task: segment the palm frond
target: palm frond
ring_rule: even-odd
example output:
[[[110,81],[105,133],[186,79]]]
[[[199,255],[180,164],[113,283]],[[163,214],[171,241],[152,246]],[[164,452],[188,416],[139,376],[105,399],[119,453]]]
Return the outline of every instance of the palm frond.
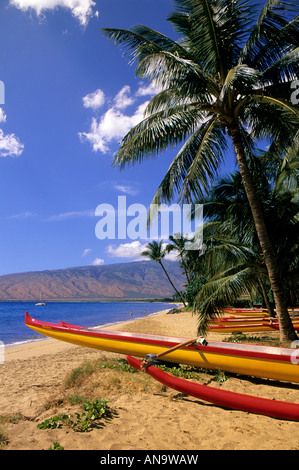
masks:
[[[293,23],[291,28],[287,16],[293,14],[296,9],[295,1],[291,0],[286,1],[282,0],[267,0],[261,11],[256,23],[241,51],[239,59],[239,63],[245,63],[252,66],[259,64],[259,69],[267,67],[272,63],[277,61],[281,57],[282,51],[286,52],[285,47],[289,47],[290,40],[292,33],[296,31],[296,22]]]
[[[205,63],[205,69],[215,75],[219,74],[220,81],[223,82],[228,71],[232,66],[236,64],[240,49],[240,45],[249,23],[250,16],[247,2],[240,0],[233,1],[229,0],[201,0],[191,1],[185,2],[190,11],[190,22],[192,26],[192,32],[190,37],[193,49],[197,54],[199,63]]]
[[[122,168],[129,164],[133,165],[137,162],[139,163],[145,158],[157,154],[165,149],[178,144],[194,131],[205,115],[205,111],[199,107],[183,105],[180,105],[155,113],[146,118],[129,131],[121,143],[121,147],[114,160],[114,165],[118,165]]]
[[[199,198],[204,192],[208,190],[210,184],[216,174],[223,156],[226,146],[226,142],[225,137],[222,133],[222,128],[217,122],[217,118],[214,117],[203,123],[194,132],[181,148],[173,160],[154,197],[152,201],[153,207],[158,206],[163,202],[170,202],[176,193],[179,201],[189,203]]]
[[[281,166],[280,171],[277,177],[274,188],[274,192],[280,194],[286,193],[291,193],[295,196],[299,194],[299,161],[298,157],[299,139],[299,132],[298,132],[291,147],[289,147],[284,156]]]
[[[219,99],[223,104],[228,103],[231,108],[232,106],[232,99],[229,94],[233,90],[235,96],[238,94],[247,94],[255,90],[260,88],[260,83],[261,75],[259,71],[245,65],[241,64],[234,67],[230,69],[226,77],[220,94]]]
[[[148,55],[141,60],[136,68],[136,73],[143,78],[145,78],[150,82],[154,81],[161,89],[167,89],[169,88],[176,89],[181,96],[186,96],[190,99],[195,97],[202,102],[202,95],[212,95],[217,97],[219,94],[219,89],[218,85],[212,76],[202,69],[200,65],[193,61],[179,56],[178,54],[167,51],[162,51]]]
[[[256,139],[268,137],[272,139],[280,139],[284,146],[290,145],[297,131],[299,123],[299,110],[289,102],[269,96],[261,95],[253,95],[242,117],[247,124],[251,129],[251,136]]]
[[[219,278],[209,280],[206,284],[203,285],[196,298],[194,304],[194,308],[198,313],[198,333],[204,335],[208,329],[209,321],[219,315],[224,307],[231,305],[243,294],[247,293],[249,288],[256,286],[256,275],[252,271],[252,269],[241,264],[225,273]]]
[[[280,84],[298,79],[299,79],[299,47],[298,47],[285,54],[278,60],[265,69],[262,74],[263,79],[266,83],[266,87],[273,84],[279,83]]]

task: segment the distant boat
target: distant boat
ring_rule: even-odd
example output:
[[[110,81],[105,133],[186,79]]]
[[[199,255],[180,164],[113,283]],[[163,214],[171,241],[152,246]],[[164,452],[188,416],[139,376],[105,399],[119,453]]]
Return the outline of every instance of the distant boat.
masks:
[[[42,297],[40,293],[40,301],[35,304],[37,306],[45,306],[46,304],[43,300],[42,302]]]

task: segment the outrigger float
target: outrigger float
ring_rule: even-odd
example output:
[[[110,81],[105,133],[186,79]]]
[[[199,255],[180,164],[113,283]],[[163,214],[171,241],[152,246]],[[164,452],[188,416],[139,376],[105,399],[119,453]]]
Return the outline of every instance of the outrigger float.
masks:
[[[221,407],[269,416],[275,418],[299,421],[299,404],[267,399],[214,388],[196,383],[180,378],[172,376],[164,371],[152,365],[145,367],[142,361],[127,355],[127,360],[130,366],[138,370],[145,372],[164,385],[184,394],[198,398]]]
[[[50,323],[34,319],[26,312],[25,324],[42,335],[81,346],[144,358],[149,353],[158,355],[167,349],[176,348],[167,354],[167,362],[191,365],[197,367],[224,371],[234,373],[265,378],[282,381],[299,383],[299,371],[298,360],[294,360],[296,349],[288,348],[216,341],[206,342],[196,339],[115,331],[105,329],[85,328],[64,322],[56,323]]]

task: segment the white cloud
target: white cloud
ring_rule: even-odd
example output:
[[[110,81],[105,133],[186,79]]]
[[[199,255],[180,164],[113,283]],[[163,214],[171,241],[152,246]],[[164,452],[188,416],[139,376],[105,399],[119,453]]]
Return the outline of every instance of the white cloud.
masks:
[[[8,218],[13,219],[27,219],[32,218],[37,216],[37,214],[31,211],[25,211],[20,213],[14,214],[8,217]]]
[[[87,141],[91,144],[93,151],[97,152],[106,153],[110,152],[110,145],[121,140],[129,131],[133,127],[144,119],[144,112],[149,101],[146,101],[140,104],[140,97],[151,96],[157,94],[160,90],[153,84],[141,84],[136,92],[132,93],[130,86],[126,85],[116,94],[114,98],[109,100],[112,103],[108,110],[103,113],[100,118],[96,117],[92,117],[89,130],[86,132],[80,132],[79,135],[81,142]],[[104,92],[99,89],[87,95],[83,99],[84,107],[90,107],[95,110],[100,106],[92,106],[98,99],[100,104],[104,104]],[[125,111],[126,108],[133,105],[138,100],[139,104],[135,106],[135,110],[131,113]]]
[[[129,106],[133,104],[135,100],[132,96],[130,86],[126,85],[121,89],[115,97],[114,100],[115,107],[118,109],[124,109]]]
[[[163,90],[153,83],[152,83],[145,85],[143,84],[139,87],[136,93],[136,96],[154,96],[162,91]]]
[[[87,217],[92,217],[96,216],[94,210],[85,210],[83,211],[72,211],[66,212],[51,216],[47,218],[47,221],[59,221],[76,218]]]
[[[88,94],[82,99],[84,107],[89,108],[93,108],[91,109],[95,110],[99,108],[104,105],[105,101],[105,97],[104,93],[101,89],[97,89],[97,90],[93,92]]]
[[[129,185],[124,185],[116,184],[114,187],[116,190],[124,194],[127,194],[133,196],[139,193],[139,190],[138,190],[133,187]]]
[[[129,258],[135,261],[146,260],[150,259],[141,255],[142,251],[146,250],[147,243],[142,244],[140,241],[136,240],[130,243],[124,243],[117,246],[113,245],[108,245],[105,250],[108,255],[112,257],[121,258]],[[169,261],[177,261],[177,254],[174,250],[165,256],[165,259]],[[166,248],[167,243],[166,242],[162,244],[162,249]]]
[[[104,259],[99,258],[95,258],[95,259],[92,263],[92,265],[96,266],[103,265],[104,263]]]
[[[6,115],[2,108],[0,108],[0,122],[6,122]]]
[[[0,129],[0,157],[14,156],[18,156],[23,152],[24,146],[15,135],[16,134],[10,134],[4,135],[4,133],[2,129]]]
[[[99,120],[93,117],[91,123],[89,132],[80,132],[79,134],[81,141],[87,140],[92,146],[93,151],[99,151],[106,154],[109,150],[109,145],[111,142],[121,140],[128,132],[128,131],[142,120],[144,116],[144,111],[147,103],[142,103],[132,115],[128,115],[123,113],[118,109],[114,107],[110,108]]]
[[[92,249],[88,248],[84,250],[81,256],[84,257],[88,255],[88,254],[92,252]]]
[[[96,2],[92,0],[10,0],[10,4],[21,10],[26,11],[31,9],[35,10],[36,14],[39,16],[43,14],[47,10],[52,10],[59,7],[62,7],[70,10],[73,16],[79,21],[82,26],[86,26],[89,20],[93,16],[98,16],[98,12],[94,12],[92,8],[96,6]]]
[[[143,259],[147,259],[141,256],[141,252],[145,249],[145,244],[141,244],[140,241],[132,241],[134,242],[121,244],[118,246],[112,245],[108,245],[106,248],[106,253],[112,257],[123,258]]]

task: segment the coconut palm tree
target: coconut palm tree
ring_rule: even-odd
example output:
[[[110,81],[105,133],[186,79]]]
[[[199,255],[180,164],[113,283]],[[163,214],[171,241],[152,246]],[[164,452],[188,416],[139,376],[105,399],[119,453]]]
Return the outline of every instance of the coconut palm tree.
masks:
[[[174,236],[170,235],[169,239],[171,243],[168,243],[165,248],[167,253],[169,253],[173,251],[176,251],[182,268],[183,268],[186,277],[187,283],[188,286],[190,283],[190,277],[185,257],[186,253],[186,248],[187,244],[191,242],[187,237],[185,237],[181,234],[175,234]]]
[[[123,46],[130,61],[136,63],[136,75],[148,80],[162,90],[148,104],[144,120],[131,129],[122,141],[114,163],[122,168],[129,164],[140,163],[146,157],[158,154],[165,149],[181,145],[155,195],[153,203],[169,202],[176,196],[180,202],[194,202],[207,190],[219,167],[230,139],[232,144],[254,221],[274,296],[280,327],[282,343],[297,338],[289,317],[278,265],[248,162],[253,143],[257,139],[269,139],[281,148],[287,148],[291,143],[299,122],[299,110],[290,101],[291,82],[299,78],[298,65],[298,45],[299,17],[294,18],[295,0],[267,0],[260,12],[248,0],[175,0],[176,9],[169,19],[180,35],[180,39],[176,41],[143,25],[136,26],[132,30],[104,29],[104,33],[117,44]]]
[[[261,249],[259,245],[249,206],[239,172],[235,173],[221,179],[212,187],[209,195],[204,202],[205,212],[211,221],[206,223],[204,229],[206,244],[206,250],[204,258],[206,271],[209,281],[203,286],[196,299],[196,305],[200,314],[201,335],[210,318],[219,312],[219,306],[227,306],[247,291],[260,291],[270,315],[275,315],[266,292],[269,288],[269,280]],[[287,171],[287,185],[282,185],[282,177],[286,166],[274,169],[273,161],[270,168],[265,167],[268,157],[267,153],[250,162],[267,224],[276,228],[272,232],[271,236],[284,282],[284,289],[287,294],[290,305],[294,304],[299,292],[294,274],[298,272],[298,223],[298,204],[294,203],[295,190],[289,190],[295,186],[288,181],[295,178],[294,172]],[[281,182],[281,190],[277,189],[277,182]],[[273,182],[271,176],[274,172],[275,176]]]
[[[166,255],[166,251],[163,247],[163,241],[162,239],[159,243],[154,240],[146,245],[147,249],[141,252],[141,256],[145,256],[154,261],[159,263],[159,264],[162,268],[168,280],[178,296],[182,301],[184,305],[185,307],[186,305],[183,297],[181,294],[176,288],[170,278],[162,262],[162,260]]]

